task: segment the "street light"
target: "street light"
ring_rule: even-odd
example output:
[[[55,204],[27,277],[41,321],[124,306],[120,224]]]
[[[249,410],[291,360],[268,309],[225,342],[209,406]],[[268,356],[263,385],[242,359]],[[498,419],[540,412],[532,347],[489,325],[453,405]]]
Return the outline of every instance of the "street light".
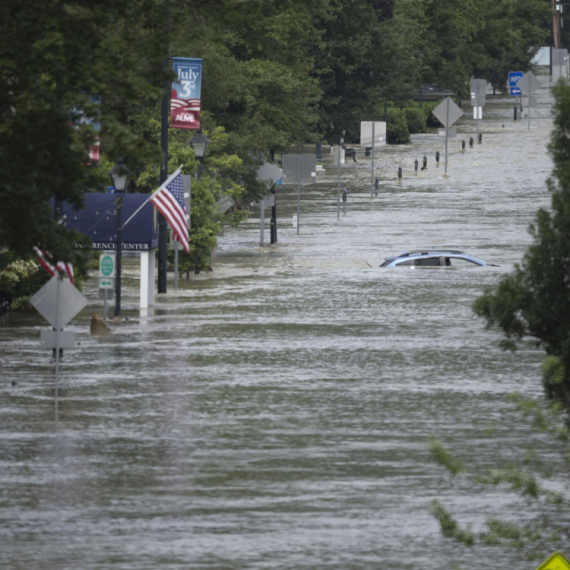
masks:
[[[120,317],[121,313],[121,267],[122,245],[122,221],[121,217],[123,197],[128,188],[129,182],[129,170],[125,165],[122,158],[119,158],[117,163],[111,171],[110,176],[117,196],[116,203],[117,220],[116,257],[116,292],[115,317]]]
[[[190,141],[190,145],[191,145],[194,151],[196,157],[199,161],[197,176],[197,178],[200,178],[202,170],[202,164],[205,157],[210,140],[203,134],[201,130],[198,130]]]

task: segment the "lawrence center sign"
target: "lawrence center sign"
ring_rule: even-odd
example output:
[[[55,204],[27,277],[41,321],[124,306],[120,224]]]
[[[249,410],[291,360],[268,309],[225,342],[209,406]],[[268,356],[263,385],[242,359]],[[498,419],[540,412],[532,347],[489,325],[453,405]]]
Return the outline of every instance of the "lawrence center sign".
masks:
[[[155,250],[158,245],[158,232],[157,211],[149,201],[150,194],[132,194],[126,193],[123,198],[122,209],[122,218],[128,222],[123,222],[122,241],[122,252],[128,251],[140,254],[140,308],[146,308],[154,304],[155,294]],[[113,251],[117,249],[117,219],[115,205],[116,197],[114,193],[105,194],[101,193],[86,193],[84,209],[74,210],[73,206],[64,202],[63,209],[66,226],[88,237],[92,240],[91,248],[95,250],[108,251]],[[136,216],[129,220],[136,211]]]

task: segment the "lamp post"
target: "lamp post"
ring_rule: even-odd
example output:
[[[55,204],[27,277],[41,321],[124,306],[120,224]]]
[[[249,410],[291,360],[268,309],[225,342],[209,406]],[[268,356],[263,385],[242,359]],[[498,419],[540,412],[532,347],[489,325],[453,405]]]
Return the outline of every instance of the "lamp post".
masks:
[[[122,158],[119,158],[117,163],[111,171],[110,176],[117,196],[116,203],[117,233],[116,242],[116,292],[115,317],[120,317],[121,313],[121,267],[122,245],[122,221],[121,217],[123,196],[127,190],[129,182],[129,172],[124,163]]]
[[[194,151],[196,157],[199,161],[197,176],[198,180],[201,177],[203,160],[204,160],[210,140],[204,135],[200,129],[196,131],[195,135],[193,137],[190,141],[190,145],[191,145]]]

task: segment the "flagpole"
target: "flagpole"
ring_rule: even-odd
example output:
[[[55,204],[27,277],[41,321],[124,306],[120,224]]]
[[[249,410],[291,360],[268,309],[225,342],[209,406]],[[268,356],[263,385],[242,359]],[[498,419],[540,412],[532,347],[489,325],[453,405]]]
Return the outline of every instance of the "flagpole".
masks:
[[[128,219],[122,226],[121,230],[135,217],[146,204],[150,201],[154,194],[162,189],[166,186],[181,172],[182,164],[160,187],[145,200],[141,205]]]

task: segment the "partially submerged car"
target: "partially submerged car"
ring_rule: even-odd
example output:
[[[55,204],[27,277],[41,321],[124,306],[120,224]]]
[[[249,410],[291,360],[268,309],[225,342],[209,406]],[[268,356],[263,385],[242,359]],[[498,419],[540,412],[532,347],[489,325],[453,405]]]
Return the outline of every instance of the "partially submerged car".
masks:
[[[424,267],[428,268],[441,267],[466,268],[480,266],[496,266],[464,252],[455,250],[425,250],[419,251],[405,252],[398,256],[387,258],[379,267]]]

